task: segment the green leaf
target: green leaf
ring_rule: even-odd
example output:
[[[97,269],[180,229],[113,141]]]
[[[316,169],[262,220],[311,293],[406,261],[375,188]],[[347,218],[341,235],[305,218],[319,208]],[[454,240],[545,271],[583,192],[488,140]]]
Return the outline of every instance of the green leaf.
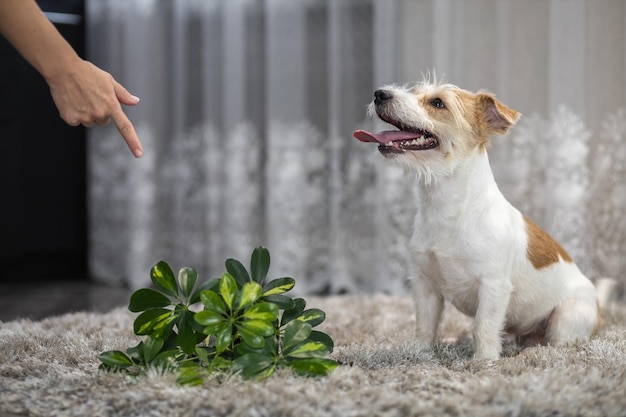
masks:
[[[196,354],[203,364],[207,365],[210,361],[209,357],[209,353],[213,353],[215,352],[209,350],[210,348],[203,347],[199,346],[196,346],[195,351]]]
[[[144,350],[143,348],[144,358],[146,363],[150,363],[160,351],[164,344],[164,340],[160,338],[155,338],[149,335],[144,341]]]
[[[310,358],[308,359],[300,359],[286,363],[286,365],[292,368],[298,375],[313,376],[324,376],[333,370],[338,366],[337,362],[331,359],[319,358]]]
[[[252,347],[250,343],[244,340],[245,343],[238,343],[235,350],[236,354],[236,357],[241,356],[248,353],[259,353],[269,357],[278,358],[279,354],[276,344],[276,337],[265,337],[263,342],[263,346],[259,348]]]
[[[202,331],[205,335],[213,335],[217,336],[228,323],[224,321],[217,323],[204,327]]]
[[[309,324],[313,327],[317,326],[325,320],[325,312],[319,309],[310,309],[304,311],[301,315],[297,317],[297,320],[305,322]]]
[[[251,305],[259,299],[261,295],[262,288],[258,283],[254,282],[246,282],[241,289],[239,302],[238,305],[238,309],[244,309]]]
[[[190,386],[196,386],[201,385],[204,381],[204,368],[197,366],[188,366],[180,368],[178,373],[176,381],[178,384]]]
[[[295,305],[293,308],[284,310],[281,320],[281,327],[285,325],[296,318],[301,315],[304,310],[306,306],[305,300],[301,298],[297,298],[293,300]]]
[[[162,349],[163,351],[168,350],[175,350],[179,348],[179,343],[178,336],[175,332],[171,331],[167,338],[164,338],[165,341]]]
[[[188,267],[184,267],[179,270],[178,279],[178,284],[181,291],[185,298],[189,299],[192,293],[194,287],[198,278],[198,274],[196,270]]]
[[[203,326],[210,326],[218,324],[225,322],[225,318],[219,313],[215,311],[211,310],[206,310],[198,312],[194,316],[194,320]]]
[[[271,295],[282,294],[292,289],[295,285],[295,279],[288,277],[281,278],[275,279],[266,284],[263,288],[263,296],[267,296]]]
[[[135,319],[134,324],[134,331],[136,335],[146,335],[152,332],[154,328],[172,316],[174,313],[172,310],[160,308],[155,309],[149,309],[142,313]]]
[[[251,378],[262,379],[266,378],[272,374],[275,368],[275,364],[272,358],[256,353],[251,353],[242,356],[233,361],[233,372],[240,372],[246,378]]]
[[[142,340],[139,344],[134,347],[131,347],[126,350],[126,354],[136,363],[141,362],[143,362],[144,357],[143,350],[143,342]]]
[[[229,372],[231,370],[232,366],[232,360],[227,359],[221,356],[215,355],[213,359],[210,364],[209,369],[213,371]]]
[[[225,351],[229,346],[232,340],[232,327],[229,325],[223,325],[222,329],[216,336],[216,340],[215,344],[217,353],[219,354]]]
[[[151,270],[151,280],[160,290],[169,295],[177,298],[179,297],[178,292],[176,281],[174,274],[168,263],[164,261],[159,261]]]
[[[277,305],[279,309],[288,310],[294,308],[296,305],[294,300],[290,297],[285,295],[279,294],[270,295],[262,297],[262,300]]]
[[[309,336],[309,340],[319,342],[325,345],[330,354],[334,349],[334,342],[330,336],[324,332],[318,331],[313,330]]]
[[[239,287],[243,287],[246,283],[251,281],[250,277],[245,267],[239,261],[235,259],[230,258],[226,260],[225,264],[227,272],[235,279]]]
[[[254,349],[262,349],[265,345],[265,338],[264,336],[251,331],[244,327],[238,327],[239,333],[245,344],[249,346]]]
[[[190,301],[189,299],[189,304],[194,304],[200,301],[200,295],[203,291],[207,290],[211,290],[216,291],[219,285],[219,278],[213,278],[206,281],[196,288],[191,296]]]
[[[193,354],[195,350],[196,342],[196,335],[193,329],[192,324],[194,321],[194,313],[190,311],[186,311],[181,317],[177,324],[178,330],[178,342],[183,352],[187,354]]]
[[[298,320],[295,320],[286,325],[282,341],[282,348],[283,352],[286,352],[293,348],[297,345],[306,340],[310,335],[312,331],[312,327],[308,324]]]
[[[203,342],[207,337],[206,333],[205,335],[204,333],[204,328],[206,327],[198,323],[195,319],[195,314],[192,310],[191,312],[194,318],[191,322],[192,327],[196,335],[196,344]]]
[[[227,314],[226,306],[222,298],[216,293],[210,290],[205,290],[200,294],[200,298],[206,310],[213,311],[220,314],[225,315]]]
[[[170,370],[170,371],[176,368],[180,354],[178,350],[168,350],[160,352],[151,362],[150,365],[153,369],[154,368],[167,371]]]
[[[294,358],[301,358],[322,357],[326,356],[330,353],[324,344],[320,342],[312,341],[306,341],[294,347],[287,352],[283,352],[285,357]]]
[[[131,358],[123,352],[116,350],[111,351],[107,351],[102,353],[97,357],[102,363],[111,368],[116,369],[124,369],[129,367],[133,365],[133,362]]]
[[[149,309],[156,308],[165,307],[172,304],[171,300],[163,294],[152,289],[144,288],[146,289],[140,289],[136,291],[131,295],[130,301],[128,309],[132,312],[141,312]]]
[[[170,336],[173,330],[174,325],[179,316],[177,315],[173,315],[156,324],[152,330],[153,337],[162,338],[166,341]]]
[[[270,336],[274,334],[274,327],[271,322],[263,320],[245,320],[245,321],[238,323],[237,326],[240,329],[244,329],[250,333],[266,337]]]
[[[232,276],[228,273],[224,273],[220,281],[219,289],[222,297],[225,303],[228,308],[232,313],[235,300],[236,299],[238,290],[236,282]]]
[[[251,263],[250,268],[252,280],[262,285],[267,276],[269,270],[270,260],[270,256],[269,251],[265,248],[260,246],[255,248],[252,254],[251,259]]]
[[[243,317],[250,320],[263,320],[271,322],[277,319],[279,311],[278,307],[274,304],[270,303],[262,302],[254,305],[244,312]]]

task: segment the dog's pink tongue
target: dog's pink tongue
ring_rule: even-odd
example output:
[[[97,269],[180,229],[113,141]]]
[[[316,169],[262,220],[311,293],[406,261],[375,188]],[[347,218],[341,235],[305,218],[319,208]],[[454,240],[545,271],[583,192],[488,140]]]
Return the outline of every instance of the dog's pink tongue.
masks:
[[[375,142],[383,144],[387,143],[391,141],[414,139],[418,137],[415,133],[400,131],[399,130],[393,131],[386,131],[380,132],[375,134],[367,131],[362,130],[358,130],[353,133],[354,137],[360,141],[365,142]]]

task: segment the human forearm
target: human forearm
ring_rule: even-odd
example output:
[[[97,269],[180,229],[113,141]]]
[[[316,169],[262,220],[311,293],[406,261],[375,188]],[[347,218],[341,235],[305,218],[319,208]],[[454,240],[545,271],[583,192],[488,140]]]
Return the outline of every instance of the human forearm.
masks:
[[[50,88],[51,94],[62,119],[69,124],[75,126],[81,124],[89,128],[95,124],[103,125],[112,120],[135,156],[140,158],[143,154],[143,149],[133,126],[120,105],[136,105],[139,99],[131,94],[109,74],[91,63],[80,58],[77,54],[46,17],[34,0],[0,0],[0,32],[35,69],[44,77]]]
[[[49,83],[71,71],[80,59],[73,49],[45,16],[34,0],[0,0],[0,32],[20,53]]]

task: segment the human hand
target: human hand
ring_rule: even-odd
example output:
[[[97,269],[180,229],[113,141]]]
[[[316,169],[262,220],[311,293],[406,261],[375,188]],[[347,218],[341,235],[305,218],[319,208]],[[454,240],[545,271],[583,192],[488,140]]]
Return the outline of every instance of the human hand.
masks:
[[[135,157],[140,158],[143,154],[143,149],[133,125],[122,109],[121,104],[135,106],[140,99],[132,95],[108,73],[102,70],[90,62],[80,59],[70,72],[63,73],[54,79],[47,79],[53,99],[62,119],[71,126],[77,126],[81,124],[86,127],[90,127],[95,124],[106,125],[111,118]]]

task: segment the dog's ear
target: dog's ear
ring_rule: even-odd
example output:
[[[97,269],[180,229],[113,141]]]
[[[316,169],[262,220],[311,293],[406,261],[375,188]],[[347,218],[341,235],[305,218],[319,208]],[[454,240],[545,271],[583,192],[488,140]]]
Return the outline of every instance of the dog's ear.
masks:
[[[479,93],[477,96],[477,102],[480,115],[485,127],[490,134],[496,134],[501,135],[505,133],[509,128],[515,124],[521,115],[520,113],[506,106],[497,100],[493,95],[486,93]]]

